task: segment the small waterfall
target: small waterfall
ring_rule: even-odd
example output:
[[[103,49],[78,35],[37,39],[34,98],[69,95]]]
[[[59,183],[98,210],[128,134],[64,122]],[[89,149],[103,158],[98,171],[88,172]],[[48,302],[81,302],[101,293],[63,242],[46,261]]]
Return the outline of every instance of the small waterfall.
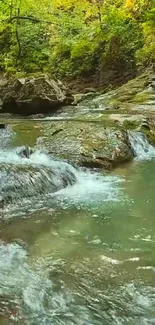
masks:
[[[130,131],[129,134],[129,138],[131,145],[133,149],[136,160],[150,160],[154,158],[155,158],[155,147],[152,146],[148,141],[146,137],[142,132]]]
[[[92,172],[75,168],[67,162],[52,157],[45,153],[39,151],[31,152],[28,158],[21,154],[21,147],[9,150],[0,150],[0,209],[9,207],[17,212],[18,207],[22,209],[40,208],[50,205],[50,200],[54,200],[54,202],[58,202],[59,206],[71,205],[74,204],[79,206],[90,204],[96,204],[100,201],[118,201],[120,198],[120,183],[123,180],[116,176],[105,176]]]
[[[8,150],[4,151],[0,150],[0,189],[1,201],[16,201],[21,198],[27,198],[54,192],[58,191],[63,188],[69,185],[73,185],[76,181],[76,170],[70,165],[68,163],[57,160],[52,159],[46,154],[42,153],[38,151],[34,152],[29,158],[22,157],[17,153],[18,149],[14,150]]]

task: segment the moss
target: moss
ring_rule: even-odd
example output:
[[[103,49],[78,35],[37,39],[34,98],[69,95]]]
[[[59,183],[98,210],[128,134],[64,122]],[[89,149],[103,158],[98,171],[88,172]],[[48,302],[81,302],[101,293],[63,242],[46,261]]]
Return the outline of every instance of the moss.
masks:
[[[142,27],[143,28],[144,42],[143,47],[142,47],[137,51],[136,56],[137,64],[140,66],[146,67],[150,65],[154,65],[155,61],[155,21],[154,17],[155,13],[155,8],[153,8],[152,11],[152,16],[147,15],[147,20],[149,17],[149,21],[147,21],[143,22]]]
[[[155,131],[150,130],[143,127],[141,127],[141,131],[147,136],[148,140],[151,144],[155,145]]]
[[[148,99],[149,101],[150,94],[147,92],[141,92],[137,93],[133,98],[132,101],[136,103],[146,103],[147,101]]]
[[[104,127],[105,128],[116,128],[119,130],[133,130],[138,128],[140,124],[140,121],[134,121],[126,120],[122,123],[119,122],[119,120],[117,120],[117,116],[116,115],[116,119],[112,118],[110,118],[109,113],[107,114],[105,114],[101,117],[99,119],[95,116],[76,116],[76,117],[71,120],[73,120],[77,122],[81,122],[98,124]],[[115,114],[110,111],[110,115],[113,114],[113,115]],[[124,116],[124,111],[123,114]]]
[[[135,122],[127,120],[125,122],[124,120],[122,127],[127,130],[132,130],[137,129],[140,124],[140,122],[138,121],[133,121]]]
[[[144,100],[144,101],[151,95],[147,92],[146,91],[144,95],[144,91],[146,87],[146,82],[148,85],[151,81],[152,76],[152,72],[148,71],[146,71],[146,72],[137,77],[130,81],[129,81],[120,87],[116,89],[117,90],[111,92],[111,95],[108,101],[109,101],[110,105],[116,104],[117,105],[125,103],[127,104],[130,102],[138,101]]]

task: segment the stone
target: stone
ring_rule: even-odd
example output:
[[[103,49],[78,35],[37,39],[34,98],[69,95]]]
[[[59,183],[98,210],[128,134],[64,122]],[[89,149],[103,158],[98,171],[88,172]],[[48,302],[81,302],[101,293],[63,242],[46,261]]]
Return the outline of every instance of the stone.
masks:
[[[0,83],[0,109],[1,113],[16,113],[21,115],[25,115],[42,114],[54,112],[58,108],[64,105],[67,105],[73,102],[74,99],[68,89],[59,81],[51,78],[47,75],[42,75],[38,77],[22,78],[17,78],[12,80],[8,80],[6,84]]]
[[[0,129],[6,129],[7,128],[6,124],[0,124]]]
[[[5,201],[1,195],[0,196],[0,209],[3,209],[5,204]]]
[[[50,133],[46,139],[46,143],[40,145],[46,148],[50,154],[56,155],[61,158],[68,159],[73,163],[83,167],[98,168],[110,169],[115,166],[121,163],[132,160],[133,156],[133,152],[128,137],[128,131],[119,130],[115,127],[105,127],[100,123],[93,123],[69,121],[63,121],[56,124],[51,124]],[[61,132],[58,133],[54,130],[58,130],[61,129]],[[39,150],[39,144],[38,147]]]
[[[15,200],[20,200],[23,198],[28,198],[40,196],[43,196],[49,193],[53,193],[58,191],[68,186],[74,185],[77,182],[76,175],[73,168],[66,163],[60,162],[61,163],[56,163],[52,166],[48,166],[33,164],[15,164],[1,163],[0,166],[0,208],[3,208],[4,205]]]
[[[17,154],[23,158],[30,158],[31,154],[33,154],[34,150],[28,146],[24,146],[20,147],[16,150]]]

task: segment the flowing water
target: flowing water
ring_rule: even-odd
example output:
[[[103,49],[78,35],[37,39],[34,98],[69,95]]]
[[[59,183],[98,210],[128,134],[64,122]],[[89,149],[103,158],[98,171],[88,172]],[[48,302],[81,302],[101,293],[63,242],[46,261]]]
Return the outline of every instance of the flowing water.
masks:
[[[154,188],[155,150],[140,133],[131,133],[130,138],[135,154],[135,161],[127,166],[119,168],[110,174],[102,174],[96,171],[80,170],[65,161],[61,161],[55,157],[48,156],[44,147],[39,152],[37,148],[38,139],[42,139],[46,142],[46,129],[50,125],[42,122],[11,121],[9,129],[0,131],[0,188],[1,192],[0,221],[0,325],[114,325],[138,325],[155,324],[155,222],[154,213],[155,209]],[[19,154],[21,145],[29,145],[35,149],[30,158],[23,157]]]

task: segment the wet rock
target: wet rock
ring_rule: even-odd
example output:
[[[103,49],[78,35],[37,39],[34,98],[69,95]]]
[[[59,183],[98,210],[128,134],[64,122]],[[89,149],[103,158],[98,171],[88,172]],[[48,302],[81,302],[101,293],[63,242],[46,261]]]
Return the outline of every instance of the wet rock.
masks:
[[[120,126],[125,126],[123,127],[127,129],[134,128],[135,128],[142,123],[143,119],[143,115],[139,114],[118,114],[114,113],[116,114],[109,114],[109,118],[110,120],[115,122],[116,123]]]
[[[41,196],[52,193],[56,192],[70,185],[70,186],[75,184],[77,180],[74,172],[72,166],[71,167],[67,164],[60,162],[55,161],[52,165],[48,167],[43,165],[31,164],[0,164],[0,209],[5,204],[19,200],[23,198],[31,198]]]
[[[47,75],[41,75],[40,77],[22,78],[6,81],[8,82],[4,84],[0,84],[0,91],[1,113],[17,113],[21,115],[30,115],[42,113],[52,112],[56,110],[59,106],[70,104],[73,100],[72,96],[68,90],[60,81],[52,79]]]
[[[45,115],[40,113],[41,114],[30,115],[29,118],[34,119],[41,119],[45,117]]]
[[[115,89],[98,93],[84,94],[80,96],[78,95],[74,96],[75,100],[74,102],[84,106],[85,104],[89,107],[95,106],[97,109],[101,106],[107,107],[111,110],[117,111],[122,110],[132,112],[132,110],[142,111],[148,109],[154,110],[155,104],[155,75],[153,71],[146,71],[146,72],[131,80],[119,87]]]
[[[144,121],[141,126],[143,127],[141,128],[144,128],[148,130],[150,130],[150,127],[148,122],[146,121]]]
[[[95,97],[100,94],[99,92],[91,91],[89,92],[82,93],[76,94],[74,96],[74,100],[73,104],[75,105],[81,102],[89,100],[91,101],[93,98],[97,98]]]
[[[34,151],[31,147],[25,146],[18,148],[16,151],[19,156],[25,158],[30,158],[30,157],[33,153]]]
[[[0,197],[0,209],[4,208],[5,202],[4,198],[1,196]]]
[[[6,129],[7,128],[6,124],[0,124],[0,129]]]
[[[155,119],[153,114],[152,116],[150,116],[143,118],[143,120],[140,126],[139,131],[141,131],[146,135],[147,139],[148,140],[150,144],[155,145]]]
[[[72,162],[77,164],[81,166],[93,168],[103,168],[110,169],[120,163],[131,160],[133,157],[133,153],[128,137],[127,131],[119,130],[119,131],[114,127],[109,128],[105,128],[101,123],[90,123],[70,121],[66,122],[60,122],[55,126],[54,122],[51,126],[50,132],[48,135],[48,139],[46,142],[46,147],[48,151],[60,157],[67,158]],[[53,132],[58,128],[62,129],[58,134]]]

